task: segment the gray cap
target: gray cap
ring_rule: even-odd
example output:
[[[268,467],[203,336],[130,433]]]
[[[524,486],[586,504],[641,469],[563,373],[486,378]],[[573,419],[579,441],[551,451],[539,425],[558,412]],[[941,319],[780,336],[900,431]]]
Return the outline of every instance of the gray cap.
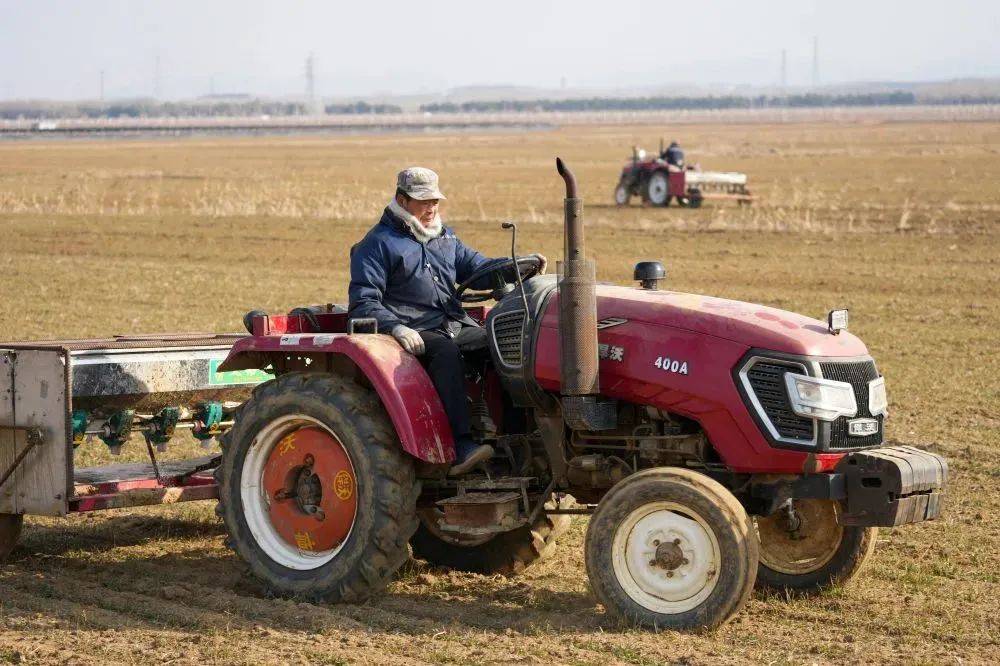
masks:
[[[421,167],[410,167],[399,172],[397,176],[397,187],[412,198],[420,200],[438,199],[443,200],[447,198],[439,191],[438,176],[433,170]]]

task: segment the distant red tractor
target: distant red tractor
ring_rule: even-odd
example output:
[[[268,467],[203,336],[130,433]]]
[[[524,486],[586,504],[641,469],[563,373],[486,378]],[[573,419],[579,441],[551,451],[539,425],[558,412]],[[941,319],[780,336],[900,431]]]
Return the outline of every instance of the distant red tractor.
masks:
[[[617,206],[627,206],[633,197],[638,196],[643,202],[656,206],[669,206],[672,199],[682,207],[699,208],[706,199],[732,200],[741,205],[751,203],[754,199],[747,186],[747,174],[735,172],[706,172],[695,166],[669,163],[661,150],[660,157],[647,157],[644,151],[633,149],[633,157],[623,168],[613,196]]]
[[[457,290],[467,304],[493,299],[495,306],[467,308],[487,330],[490,362],[467,381],[470,403],[482,405],[494,427],[479,433],[498,452],[482,469],[461,477],[447,476],[455,446],[441,401],[419,359],[405,352],[393,338],[338,307],[286,315],[248,314],[249,335],[236,339],[131,339],[105,343],[0,344],[0,559],[14,547],[24,513],[56,515],[124,506],[216,497],[231,547],[272,591],[289,596],[358,602],[380,592],[411,553],[435,565],[490,574],[515,574],[548,552],[572,514],[589,515],[584,561],[594,595],[613,616],[650,628],[690,629],[718,626],[740,610],[756,586],[812,594],[851,580],[874,550],[877,526],[898,526],[939,516],[948,470],[942,457],[907,446],[883,447],[883,425],[888,406],[883,379],[863,342],[846,331],[846,311],[832,311],[825,322],[771,307],[659,289],[665,270],[657,261],[635,266],[636,287],[596,283],[596,263],[584,256],[582,208],[572,173],[559,162],[566,187],[564,260],[558,275],[541,275],[538,257],[515,257],[485,267]],[[72,448],[94,434],[115,450],[135,431],[143,432],[152,464],[74,470]],[[157,464],[155,452],[182,426],[204,439],[221,432],[222,450],[200,459]],[[493,289],[473,293],[467,286],[493,279]],[[179,398],[190,401],[192,410],[168,406]]]

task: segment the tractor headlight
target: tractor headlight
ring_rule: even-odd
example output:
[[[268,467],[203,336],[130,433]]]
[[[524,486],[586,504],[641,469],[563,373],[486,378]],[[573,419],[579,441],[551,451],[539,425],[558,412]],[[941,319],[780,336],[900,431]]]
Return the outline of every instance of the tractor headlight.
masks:
[[[876,416],[882,414],[886,414],[888,405],[886,388],[885,387],[884,377],[880,377],[868,383],[869,393],[869,411],[872,416]]]
[[[853,388],[849,383],[830,380],[792,373],[785,373],[785,381],[792,409],[797,415],[809,418],[815,418],[826,421],[832,421],[841,416],[854,417],[857,413],[857,405]]]

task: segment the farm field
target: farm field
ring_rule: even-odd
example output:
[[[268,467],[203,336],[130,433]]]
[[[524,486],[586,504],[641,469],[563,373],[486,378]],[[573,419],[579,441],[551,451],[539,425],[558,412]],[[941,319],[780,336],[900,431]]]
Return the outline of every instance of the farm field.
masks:
[[[1000,123],[860,123],[841,124],[572,127],[547,131],[119,141],[0,141],[0,340],[80,337],[124,333],[239,330],[242,313],[255,307],[282,312],[298,305],[346,300],[348,250],[376,219],[392,192],[396,170],[418,163],[438,170],[448,197],[443,216],[467,242],[492,256],[508,253],[510,239],[498,226],[506,218],[520,222],[519,249],[561,257],[562,188],[553,165],[558,154],[575,170],[581,184],[588,245],[602,280],[629,284],[635,261],[659,258],[668,270],[667,288],[759,302],[822,318],[833,307],[851,308],[851,329],[866,342],[887,381],[891,408],[887,438],[947,455],[953,473],[945,513],[939,521],[880,532],[879,546],[868,570],[850,586],[810,599],[756,595],[734,620],[713,634],[652,633],[616,627],[588,591],[581,550],[587,521],[578,518],[551,556],[516,579],[453,573],[410,562],[384,596],[363,605],[327,605],[268,598],[228,548],[211,503],[99,513],[62,520],[29,519],[20,546],[0,572],[0,663],[625,663],[995,663],[1000,657],[1000,256]],[[661,135],[678,141],[704,169],[746,171],[759,202],[747,208],[709,202],[700,210],[613,207],[611,193],[633,143],[654,151]],[[76,454],[80,466],[110,459],[96,441]],[[121,458],[139,461],[145,453],[136,441]],[[176,456],[197,451],[194,441],[171,449]]]

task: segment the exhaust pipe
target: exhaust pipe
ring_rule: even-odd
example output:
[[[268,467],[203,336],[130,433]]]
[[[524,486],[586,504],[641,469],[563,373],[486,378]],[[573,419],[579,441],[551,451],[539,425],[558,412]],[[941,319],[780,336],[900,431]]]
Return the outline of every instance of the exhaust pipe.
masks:
[[[615,404],[598,401],[599,388],[596,288],[596,263],[586,258],[582,212],[583,202],[578,196],[575,176],[558,157],[556,163],[558,173],[564,179],[566,191],[565,204],[564,259],[560,266],[559,293],[559,317],[561,368],[561,390],[564,421],[572,428],[583,430],[601,430],[615,427]]]

